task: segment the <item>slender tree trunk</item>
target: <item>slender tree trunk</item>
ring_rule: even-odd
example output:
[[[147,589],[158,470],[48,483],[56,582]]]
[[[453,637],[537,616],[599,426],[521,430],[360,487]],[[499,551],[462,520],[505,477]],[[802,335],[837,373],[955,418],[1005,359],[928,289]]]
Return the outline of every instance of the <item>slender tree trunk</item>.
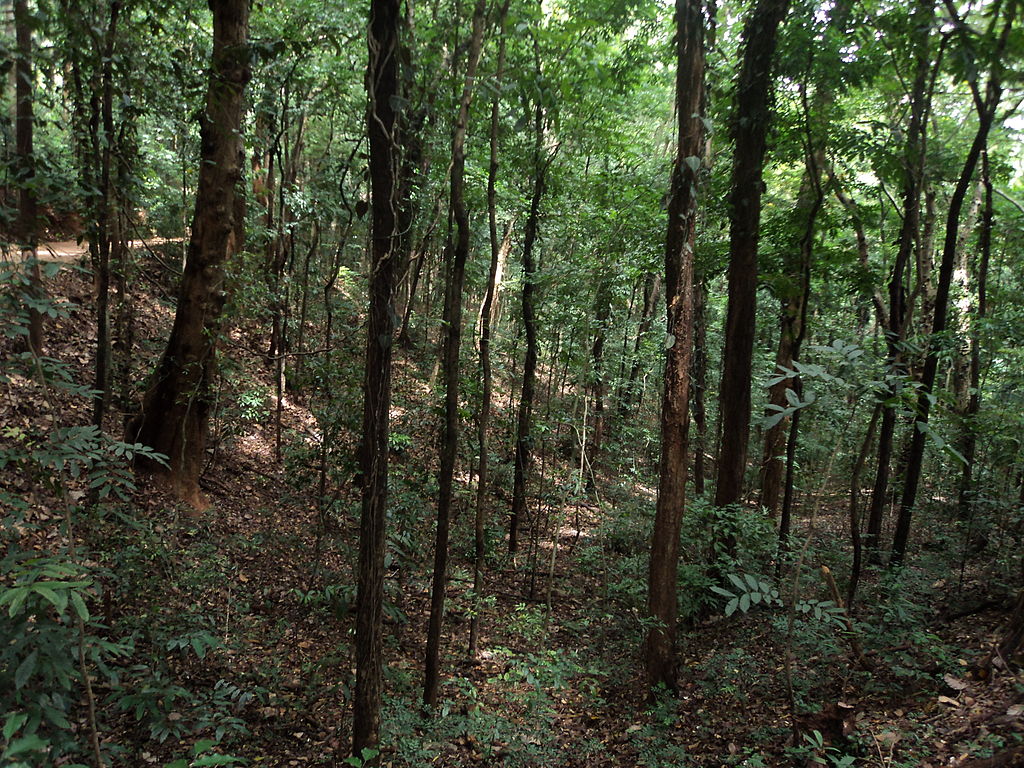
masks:
[[[29,291],[34,300],[41,301],[45,295],[40,268],[37,259],[37,204],[34,188],[35,179],[33,69],[32,65],[33,45],[27,0],[14,0],[13,6],[17,54],[15,69],[15,147],[16,160],[15,175],[18,193],[18,210],[15,224],[22,257],[28,264],[30,284]],[[29,321],[28,350],[39,358],[43,353],[43,315],[34,307],[28,313]]]
[[[810,292],[810,277],[817,215],[821,207],[823,196],[821,185],[822,166],[825,158],[824,148],[819,146],[812,149],[807,157],[803,180],[796,204],[796,215],[803,220],[802,232],[795,251],[795,257],[785,268],[790,282],[795,283],[781,298],[780,334],[775,363],[777,376],[781,376],[793,368],[794,361],[798,359],[806,328],[806,315]],[[761,470],[761,504],[773,518],[778,515],[783,479],[783,463],[781,457],[787,434],[798,421],[787,416],[766,430]],[[792,380],[784,377],[771,386],[769,392],[769,403],[780,409],[787,406],[786,394]]]
[[[523,322],[526,344],[516,431],[514,457],[513,494],[510,516],[508,550],[513,554],[517,551],[520,525],[527,511],[527,478],[532,459],[532,414],[536,383],[536,372],[538,351],[537,329],[535,311],[536,289],[536,266],[533,254],[539,228],[540,206],[546,186],[546,174],[550,161],[542,158],[545,132],[543,105],[539,102],[535,105],[534,118],[535,143],[534,150],[534,183],[529,212],[525,226],[522,258],[523,284],[521,295]]]
[[[687,433],[689,421],[689,395],[692,342],[694,250],[696,239],[697,198],[704,141],[704,89],[705,61],[701,0],[677,0],[675,11],[677,48],[676,105],[679,118],[677,153],[672,173],[665,252],[667,327],[670,343],[666,352],[661,419],[661,453],[658,496],[649,561],[647,613],[653,621],[645,639],[646,678],[651,691],[660,686],[675,691],[677,684],[677,579],[680,528],[685,505],[687,470]]]
[[[176,495],[195,505],[202,505],[197,482],[204,463],[209,414],[212,405],[211,382],[216,372],[215,353],[221,313],[225,300],[224,262],[236,250],[234,217],[237,189],[242,176],[243,150],[241,136],[244,89],[251,75],[248,39],[249,0],[209,0],[214,25],[213,52],[205,110],[200,114],[200,176],[187,258],[180,288],[174,326],[139,415],[128,429],[131,441],[138,440],[168,457],[168,472]]]
[[[916,414],[906,469],[905,480],[893,543],[890,566],[900,566],[905,556],[922,468],[927,429],[938,364],[940,339],[946,329],[949,296],[956,253],[960,218],[965,198],[980,158],[987,145],[988,136],[1002,96],[1003,55],[1014,23],[1017,7],[1013,2],[1004,7],[1005,19],[1004,26],[992,56],[992,68],[984,98],[976,91],[975,97],[979,119],[978,127],[950,201],[946,219],[942,256],[935,296],[935,308],[928,351],[918,392]]]
[[[468,651],[470,657],[475,657],[478,649],[484,582],[486,538],[488,466],[488,439],[487,432],[491,417],[492,377],[490,350],[492,311],[498,283],[501,250],[509,245],[511,226],[507,230],[504,243],[499,245],[497,233],[497,215],[498,133],[500,122],[500,88],[504,74],[505,52],[506,48],[505,29],[509,0],[504,0],[499,12],[498,29],[499,46],[495,79],[497,86],[491,105],[487,194],[489,241],[491,254],[486,292],[480,309],[479,328],[479,356],[482,381],[482,391],[479,415],[477,419],[479,452],[474,528],[474,568],[473,583],[474,609],[471,621]]]
[[[750,422],[752,359],[755,328],[759,233],[764,155],[771,114],[772,65],[779,26],[789,6],[788,0],[758,0],[743,30],[743,59],[740,71],[732,130],[735,146],[729,202],[730,220],[730,257],[728,271],[728,300],[720,397],[722,417],[722,432],[715,500],[715,504],[720,507],[739,502],[742,496]]]
[[[991,237],[994,217],[993,206],[993,189],[989,171],[988,153],[984,151],[981,158],[984,199],[979,247],[980,251],[976,279],[977,300],[974,310],[970,336],[968,388],[969,394],[967,406],[963,414],[962,435],[960,443],[960,451],[964,461],[958,496],[959,516],[961,520],[969,519],[974,500],[974,467],[977,445],[977,428],[976,421],[981,405],[981,335],[987,312],[987,279],[991,250]]]
[[[400,3],[396,0],[371,0],[368,30],[369,59],[366,82],[369,100],[367,118],[370,153],[371,254],[364,390],[362,469],[364,481],[359,542],[355,652],[356,682],[353,706],[353,753],[360,758],[364,749],[376,749],[379,743],[383,661],[383,634],[382,617],[386,511],[388,488],[388,444],[394,322],[393,297],[399,232],[396,212],[397,172],[399,167],[396,104],[399,91],[399,52]]]
[[[630,410],[636,405],[637,383],[643,363],[641,351],[645,338],[649,335],[659,302],[661,281],[660,275],[651,271],[646,275],[644,283],[641,314],[633,349],[628,382],[620,399],[618,409],[619,419],[626,419]]]
[[[594,469],[601,451],[605,427],[605,408],[604,353],[611,310],[611,287],[610,278],[606,277],[599,285],[595,302],[595,335],[591,351],[592,365],[592,389],[594,401],[593,428],[589,440],[585,442],[583,459],[586,470],[586,488],[588,493],[594,493]]]
[[[847,609],[852,609],[862,570],[863,552],[859,506],[861,490],[861,480],[880,414],[885,406],[879,401],[873,412],[858,454],[854,462],[851,473],[850,492],[848,512],[850,527],[852,550],[851,572],[846,597]]]
[[[100,116],[102,136],[98,158],[99,164],[99,188],[95,192],[95,231],[98,241],[93,245],[96,294],[97,332],[92,422],[98,427],[102,426],[110,398],[110,373],[111,351],[110,322],[110,296],[112,224],[118,215],[115,192],[112,188],[113,145],[115,138],[113,111],[113,60],[121,2],[114,0],[110,5],[110,15],[105,33],[101,72]]]
[[[707,321],[707,288],[705,275],[701,274],[694,278],[694,309],[693,332],[694,340],[691,369],[691,407],[695,431],[695,439],[693,443],[693,474],[694,492],[699,497],[705,494],[705,456],[707,445],[707,421],[705,401],[707,374]]]
[[[446,249],[450,257],[446,287],[444,314],[445,341],[443,358],[445,393],[445,419],[439,463],[438,515],[430,613],[427,640],[423,704],[431,710],[437,705],[440,670],[440,644],[447,579],[447,566],[453,483],[459,436],[459,364],[462,324],[462,298],[466,263],[470,248],[470,222],[465,200],[465,140],[478,63],[481,51],[486,10],[486,0],[477,0],[472,19],[472,28],[465,81],[453,138],[450,205],[455,227],[455,242]]]
[[[928,87],[930,61],[929,44],[931,21],[934,15],[934,0],[918,0],[914,14],[914,44],[916,67],[910,100],[911,113],[904,156],[903,214],[896,255],[888,287],[888,325],[885,330],[887,350],[887,368],[894,381],[882,396],[886,403],[879,431],[879,445],[876,456],[877,464],[864,543],[869,561],[877,564],[880,560],[880,539],[884,511],[889,491],[889,477],[896,423],[896,407],[894,402],[901,388],[900,378],[905,372],[902,351],[908,309],[906,273],[919,231],[925,145],[929,96]]]

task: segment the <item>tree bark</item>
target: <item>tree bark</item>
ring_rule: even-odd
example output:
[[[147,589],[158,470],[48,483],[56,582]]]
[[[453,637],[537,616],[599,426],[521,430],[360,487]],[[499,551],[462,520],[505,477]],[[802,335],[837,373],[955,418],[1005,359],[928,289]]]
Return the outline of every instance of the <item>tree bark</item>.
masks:
[[[498,33],[499,45],[495,78],[497,88],[491,103],[487,194],[490,259],[487,286],[479,315],[479,356],[482,385],[480,409],[477,421],[479,456],[477,471],[477,489],[474,522],[474,551],[473,582],[474,609],[471,621],[468,654],[473,658],[477,654],[481,621],[486,545],[487,493],[489,461],[487,431],[490,423],[492,404],[492,375],[490,353],[492,310],[498,283],[501,249],[507,246],[511,231],[511,225],[507,230],[505,243],[499,245],[497,231],[498,132],[500,123],[500,91],[504,70],[506,45],[505,28],[510,0],[504,0],[499,12]]]
[[[906,468],[905,480],[893,543],[890,566],[898,566],[904,562],[922,467],[927,430],[938,363],[941,340],[946,327],[949,296],[957,247],[959,221],[965,198],[982,153],[987,145],[988,136],[1002,96],[1003,55],[1015,20],[1017,8],[1016,3],[1008,3],[1004,10],[1005,22],[992,55],[991,72],[983,99],[977,85],[973,84],[979,121],[976,133],[950,200],[946,221],[942,255],[935,295],[935,307],[927,355],[918,391],[915,421]]]
[[[523,283],[521,298],[524,331],[526,344],[522,377],[522,385],[518,410],[514,454],[513,494],[510,513],[508,551],[514,554],[518,548],[519,529],[527,510],[526,483],[532,460],[532,414],[536,383],[536,374],[538,351],[537,328],[535,310],[537,269],[533,253],[539,228],[540,206],[546,186],[546,174],[551,158],[543,160],[544,126],[544,113],[542,104],[538,101],[534,110],[535,145],[534,150],[534,183],[529,212],[525,226],[522,257]]]
[[[15,227],[22,257],[26,261],[29,272],[29,293],[34,301],[42,301],[45,295],[40,268],[37,258],[37,202],[33,187],[35,176],[33,70],[32,63],[33,45],[27,0],[14,0],[13,7],[17,53],[15,68],[15,176],[18,192],[18,206]],[[36,358],[43,355],[43,315],[37,308],[29,307],[28,349]]]
[[[671,180],[665,252],[665,277],[668,339],[660,423],[662,448],[659,471],[659,486],[649,561],[647,615],[653,620],[645,639],[646,680],[652,692],[658,687],[677,690],[677,579],[680,528],[685,505],[687,470],[687,434],[689,423],[689,395],[692,342],[694,254],[696,238],[697,198],[704,143],[704,93],[705,59],[701,0],[677,0],[675,10],[677,49],[676,103],[679,118],[677,152]]]
[[[984,199],[979,247],[980,256],[977,268],[976,283],[977,297],[973,315],[969,346],[968,401],[963,414],[962,433],[960,441],[960,452],[964,460],[958,495],[959,516],[961,520],[969,520],[974,501],[974,484],[973,467],[976,455],[977,437],[976,419],[981,407],[981,333],[987,313],[987,277],[991,251],[991,237],[993,225],[993,189],[989,171],[988,153],[984,151],[981,158]]]
[[[363,488],[357,578],[357,607],[355,649],[356,679],[353,707],[353,753],[360,758],[364,749],[376,749],[379,744],[383,662],[383,630],[382,619],[386,510],[388,490],[388,445],[394,323],[393,297],[399,234],[396,206],[399,138],[397,134],[396,98],[399,93],[399,49],[400,5],[398,0],[370,0],[368,39],[369,58],[366,82],[369,101],[367,115],[370,156],[369,167],[371,212],[369,298],[364,385],[362,468]]]
[[[482,44],[487,0],[477,0],[472,19],[472,29],[464,84],[452,144],[452,158],[450,207],[455,226],[455,242],[448,245],[449,258],[443,321],[445,333],[443,360],[445,395],[445,418],[439,464],[438,511],[431,602],[427,639],[423,704],[433,710],[437,704],[440,673],[440,642],[444,610],[453,483],[459,436],[459,364],[462,324],[462,299],[466,263],[470,248],[470,222],[465,200],[465,141],[470,109]]]
[[[758,0],[744,27],[743,36],[744,51],[738,85],[732,130],[735,146],[729,201],[730,229],[730,257],[728,271],[728,299],[720,399],[722,415],[722,431],[715,500],[716,506],[722,507],[740,501],[742,495],[750,424],[752,359],[755,328],[759,233],[764,155],[771,114],[772,68],[779,26],[789,6],[788,0]]]
[[[237,188],[242,177],[243,150],[241,136],[244,89],[251,76],[248,36],[249,0],[209,0],[214,28],[212,60],[205,108],[200,117],[200,172],[192,231],[171,335],[139,414],[129,427],[129,440],[142,442],[168,457],[167,471],[174,493],[194,506],[202,506],[198,482],[205,455],[209,415],[212,403],[211,383],[216,371],[216,345],[222,309],[225,301],[224,262],[235,250],[235,217]]]
[[[877,463],[865,536],[863,542],[869,561],[878,564],[882,523],[889,490],[889,478],[896,424],[896,400],[902,385],[900,379],[905,373],[902,351],[908,309],[906,272],[919,233],[923,169],[927,123],[926,116],[930,99],[928,84],[930,63],[929,46],[931,20],[934,15],[934,0],[918,0],[914,13],[914,31],[915,76],[910,97],[910,119],[904,152],[903,213],[896,254],[888,287],[888,324],[885,329],[888,373],[894,380],[881,397],[886,401],[879,430]]]

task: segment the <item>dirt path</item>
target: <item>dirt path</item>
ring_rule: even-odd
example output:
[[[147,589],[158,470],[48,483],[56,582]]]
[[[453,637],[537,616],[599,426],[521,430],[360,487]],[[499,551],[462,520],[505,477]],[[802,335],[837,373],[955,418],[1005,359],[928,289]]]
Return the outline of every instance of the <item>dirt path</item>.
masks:
[[[38,247],[38,257],[40,261],[73,264],[77,263],[88,256],[88,242],[84,240],[80,242],[73,240],[63,240],[61,241],[49,241],[40,243]],[[171,242],[181,242],[181,238],[167,238],[156,237],[145,240],[133,240],[128,243],[129,247],[133,249],[142,249]]]

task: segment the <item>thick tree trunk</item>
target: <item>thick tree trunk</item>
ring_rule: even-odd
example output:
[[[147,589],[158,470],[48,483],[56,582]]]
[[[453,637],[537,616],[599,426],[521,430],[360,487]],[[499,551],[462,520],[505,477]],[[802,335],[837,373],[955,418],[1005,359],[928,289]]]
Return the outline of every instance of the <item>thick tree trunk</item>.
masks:
[[[905,480],[893,543],[890,566],[899,566],[905,557],[922,468],[927,429],[939,359],[939,346],[947,325],[948,304],[958,240],[960,218],[965,198],[981,156],[987,145],[988,138],[1002,95],[1002,59],[1015,19],[1017,5],[1012,3],[1006,6],[1004,27],[992,55],[992,69],[984,97],[976,92],[975,97],[979,120],[978,127],[951,198],[946,219],[942,256],[936,289],[934,314],[928,351],[918,391],[916,415],[906,468]]]
[[[447,567],[453,484],[459,436],[459,366],[462,326],[462,299],[466,263],[470,248],[470,222],[465,200],[465,141],[470,108],[481,50],[486,9],[485,0],[477,0],[473,15],[471,36],[464,84],[452,144],[452,158],[450,207],[455,226],[455,242],[446,249],[450,257],[447,279],[443,321],[445,332],[443,359],[445,395],[445,418],[439,462],[438,512],[431,603],[427,639],[423,703],[429,710],[437,706],[440,671],[440,645],[447,579]]]
[[[383,630],[382,619],[386,510],[388,490],[388,445],[394,323],[393,296],[399,233],[395,199],[399,158],[395,104],[399,91],[399,49],[400,5],[398,0],[371,0],[368,33],[369,62],[366,81],[369,100],[367,122],[370,150],[369,168],[371,217],[369,299],[364,386],[362,469],[364,481],[362,501],[357,578],[357,610],[355,647],[356,683],[353,706],[353,753],[361,758],[363,749],[376,749],[379,744],[383,662]]]
[[[789,6],[788,0],[758,0],[743,29],[743,59],[740,71],[732,129],[735,145],[729,202],[730,228],[730,257],[728,271],[728,301],[720,394],[722,418],[722,435],[718,466],[715,504],[720,507],[739,502],[742,496],[750,424],[752,359],[755,328],[759,233],[764,155],[771,112],[772,65],[779,26]]]
[[[666,354],[660,427],[662,448],[659,472],[659,486],[649,563],[647,613],[653,622],[645,638],[646,679],[652,692],[658,687],[677,690],[677,579],[680,527],[684,511],[687,474],[687,434],[689,422],[689,395],[692,340],[694,252],[696,237],[697,198],[704,141],[704,92],[705,60],[701,0],[677,0],[675,11],[677,48],[676,104],[679,117],[677,153],[672,173],[665,252],[665,274],[668,344]]]
[[[22,257],[28,264],[30,284],[29,291],[34,300],[43,300],[44,291],[41,273],[37,258],[37,204],[34,188],[35,167],[34,150],[34,105],[32,87],[34,81],[32,67],[33,45],[27,0],[14,0],[13,6],[17,54],[15,69],[15,151],[16,159],[15,176],[18,193],[18,208],[15,226]],[[43,315],[34,307],[29,310],[28,350],[37,357],[43,355]]]
[[[195,505],[202,505],[197,484],[204,461],[209,415],[212,403],[210,385],[216,371],[215,356],[221,312],[225,299],[224,262],[235,249],[235,216],[237,188],[242,176],[243,151],[241,137],[244,89],[251,75],[248,39],[249,0],[209,0],[214,26],[214,43],[205,110],[200,115],[200,173],[192,231],[171,335],[139,415],[129,427],[129,440],[142,442],[168,457],[168,474],[176,495]]]

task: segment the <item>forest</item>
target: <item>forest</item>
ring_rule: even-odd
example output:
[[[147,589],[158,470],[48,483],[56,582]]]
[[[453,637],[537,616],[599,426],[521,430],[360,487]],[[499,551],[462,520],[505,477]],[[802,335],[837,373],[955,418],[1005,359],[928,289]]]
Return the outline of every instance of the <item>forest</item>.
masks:
[[[4,768],[399,766],[683,766],[983,767],[1024,766],[1024,269],[1024,49],[1023,0],[364,0],[12,0],[3,10],[0,139],[0,765]]]

